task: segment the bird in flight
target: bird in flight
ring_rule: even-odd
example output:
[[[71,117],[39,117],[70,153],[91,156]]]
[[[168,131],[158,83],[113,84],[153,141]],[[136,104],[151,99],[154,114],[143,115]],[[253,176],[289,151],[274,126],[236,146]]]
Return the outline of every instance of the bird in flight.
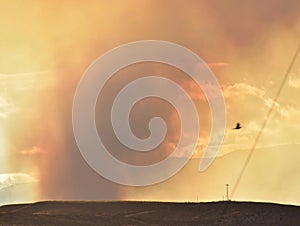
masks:
[[[235,128],[232,129],[238,130],[242,128],[240,124],[241,123],[237,123]]]

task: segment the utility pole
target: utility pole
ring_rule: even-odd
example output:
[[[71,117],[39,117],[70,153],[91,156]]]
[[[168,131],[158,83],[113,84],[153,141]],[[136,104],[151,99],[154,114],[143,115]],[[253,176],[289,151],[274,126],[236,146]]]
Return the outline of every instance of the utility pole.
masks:
[[[226,201],[229,201],[230,200],[229,195],[229,184],[226,184]]]

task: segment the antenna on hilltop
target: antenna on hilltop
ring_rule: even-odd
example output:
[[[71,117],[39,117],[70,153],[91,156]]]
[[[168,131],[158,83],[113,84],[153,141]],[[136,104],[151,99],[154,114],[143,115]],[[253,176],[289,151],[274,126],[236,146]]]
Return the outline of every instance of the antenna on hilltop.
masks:
[[[229,190],[229,184],[226,184],[226,201],[230,201]]]

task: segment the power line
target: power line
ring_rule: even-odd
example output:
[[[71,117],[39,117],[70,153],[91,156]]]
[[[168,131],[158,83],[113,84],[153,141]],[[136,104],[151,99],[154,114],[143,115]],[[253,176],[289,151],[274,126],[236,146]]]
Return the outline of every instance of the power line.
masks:
[[[293,66],[300,51],[300,43],[294,55],[286,73],[275,96],[275,97],[272,102],[271,106],[265,118],[264,119],[262,126],[260,129],[247,157],[242,169],[232,190],[231,195],[233,197],[240,183],[242,177],[249,163],[255,149],[266,125],[268,120],[270,117],[276,103],[280,95],[288,77]]]

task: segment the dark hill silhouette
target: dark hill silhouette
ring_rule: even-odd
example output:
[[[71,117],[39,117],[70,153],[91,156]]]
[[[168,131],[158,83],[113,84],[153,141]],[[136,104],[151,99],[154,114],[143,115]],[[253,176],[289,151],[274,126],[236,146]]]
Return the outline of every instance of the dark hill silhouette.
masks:
[[[300,222],[300,207],[284,205],[263,203],[239,202],[223,202],[201,203],[174,203],[152,202],[40,202],[40,203],[16,205],[4,206],[0,208],[0,220],[1,224],[6,226],[13,225],[58,225],[71,226],[83,225],[87,226],[92,225],[298,225]]]

